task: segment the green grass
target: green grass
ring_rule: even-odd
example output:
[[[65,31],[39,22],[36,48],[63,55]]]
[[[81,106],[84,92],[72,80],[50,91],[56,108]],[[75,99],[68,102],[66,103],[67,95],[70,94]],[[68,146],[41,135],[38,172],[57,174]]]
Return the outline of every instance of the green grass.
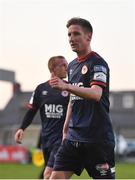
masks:
[[[24,165],[18,164],[0,164],[0,179],[33,179],[38,179],[38,177],[42,169],[42,167],[37,167],[31,164]],[[117,179],[135,179],[135,163],[117,163],[116,166],[116,175]],[[86,171],[83,171],[82,175],[79,177],[74,175],[72,178],[75,179],[88,179],[89,177]]]
[[[40,168],[35,166],[31,164],[21,165],[23,164],[0,164],[0,179],[31,179],[38,178],[38,175],[41,173],[39,172],[43,169],[40,167]]]

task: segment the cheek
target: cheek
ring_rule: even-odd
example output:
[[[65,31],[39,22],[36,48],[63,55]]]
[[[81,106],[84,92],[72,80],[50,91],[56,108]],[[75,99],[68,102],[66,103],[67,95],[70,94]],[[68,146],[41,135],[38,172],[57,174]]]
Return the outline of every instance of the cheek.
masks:
[[[78,42],[83,45],[85,42],[85,41],[84,37],[80,37],[79,39],[78,37]]]
[[[57,71],[57,74],[61,75],[63,71],[62,69],[59,69],[59,71]]]
[[[82,49],[86,46],[85,45],[84,41],[80,41],[79,44],[79,48]]]
[[[65,69],[62,69],[61,72],[61,74],[64,74],[66,72]]]
[[[82,40],[82,45],[85,46],[89,45],[88,44],[88,41],[85,39]]]

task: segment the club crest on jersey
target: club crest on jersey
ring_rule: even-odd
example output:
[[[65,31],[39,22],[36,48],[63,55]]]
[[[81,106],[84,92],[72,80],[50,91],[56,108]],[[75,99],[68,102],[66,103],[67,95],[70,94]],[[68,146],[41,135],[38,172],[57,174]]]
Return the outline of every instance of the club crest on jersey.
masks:
[[[85,64],[82,68],[81,72],[82,74],[86,74],[88,70],[88,68]]]
[[[66,91],[62,91],[61,95],[65,97],[69,96],[68,95],[68,92]]]
[[[43,92],[42,90],[42,95],[47,95],[48,92],[44,90]]]

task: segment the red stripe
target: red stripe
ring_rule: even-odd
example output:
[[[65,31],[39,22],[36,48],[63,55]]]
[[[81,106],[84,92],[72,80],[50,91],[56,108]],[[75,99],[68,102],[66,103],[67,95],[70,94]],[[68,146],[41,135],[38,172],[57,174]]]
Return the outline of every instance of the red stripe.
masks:
[[[90,86],[95,85],[100,85],[106,87],[106,84],[102,82],[100,82],[94,81],[90,83]]]
[[[92,57],[92,55],[97,57],[98,59],[102,57],[96,53],[97,52],[91,51],[90,53],[85,56],[77,57],[77,61],[79,62],[83,62],[87,60],[91,55]]]
[[[86,60],[92,55],[95,53],[92,51],[90,53],[85,56],[77,57],[77,61],[80,62],[82,62]]]

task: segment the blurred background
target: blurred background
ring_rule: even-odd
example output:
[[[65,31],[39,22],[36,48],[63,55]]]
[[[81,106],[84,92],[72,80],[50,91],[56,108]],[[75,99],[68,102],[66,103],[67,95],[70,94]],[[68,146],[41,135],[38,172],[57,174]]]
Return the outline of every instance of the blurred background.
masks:
[[[23,117],[27,110],[26,107],[32,93],[38,84],[46,81],[50,78],[47,66],[48,59],[52,56],[57,55],[64,55],[69,62],[77,56],[71,51],[68,40],[66,25],[67,21],[73,17],[80,17],[90,20],[94,30],[92,42],[92,49],[101,55],[108,63],[111,71],[110,84],[110,109],[112,122],[115,132],[116,146],[115,150],[116,154],[116,158],[117,178],[135,178],[135,174],[132,168],[135,163],[135,75],[135,53],[134,49],[135,45],[135,0],[58,0],[0,0],[0,178],[38,178],[43,165],[42,152],[38,149],[38,145],[40,130],[40,121],[39,114],[37,114],[31,126],[25,132],[25,136],[21,145],[16,145],[14,139],[14,134],[21,123]],[[89,177],[85,173],[79,178],[85,178]]]

